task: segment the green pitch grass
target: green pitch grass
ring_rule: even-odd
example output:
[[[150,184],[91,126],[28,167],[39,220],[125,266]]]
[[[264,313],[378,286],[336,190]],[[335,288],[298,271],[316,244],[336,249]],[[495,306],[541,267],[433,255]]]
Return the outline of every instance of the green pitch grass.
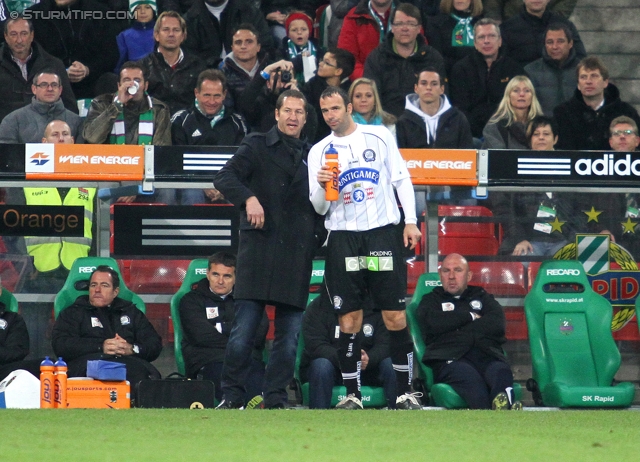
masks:
[[[631,461],[640,459],[640,411],[493,412],[489,411],[337,411],[282,410],[278,411],[153,410],[133,409],[126,410],[0,410],[1,439],[0,456],[3,461],[166,461],[256,461],[301,462],[324,461],[350,462],[443,461],[514,461]]]

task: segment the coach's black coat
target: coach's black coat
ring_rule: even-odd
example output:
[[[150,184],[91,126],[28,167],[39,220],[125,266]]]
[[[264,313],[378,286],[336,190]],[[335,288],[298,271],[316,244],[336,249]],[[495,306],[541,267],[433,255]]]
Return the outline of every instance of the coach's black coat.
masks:
[[[284,135],[274,127],[266,133],[253,133],[245,137],[237,152],[214,177],[214,185],[226,198],[240,209],[240,237],[235,294],[235,299],[248,299],[287,304],[302,309],[306,306],[313,259],[317,248],[323,243],[326,235],[322,218],[316,214],[309,198],[308,174],[306,160],[310,145],[304,144],[301,156],[288,147],[283,140]],[[263,229],[256,229],[247,221],[245,201],[255,195],[264,209],[265,220]]]

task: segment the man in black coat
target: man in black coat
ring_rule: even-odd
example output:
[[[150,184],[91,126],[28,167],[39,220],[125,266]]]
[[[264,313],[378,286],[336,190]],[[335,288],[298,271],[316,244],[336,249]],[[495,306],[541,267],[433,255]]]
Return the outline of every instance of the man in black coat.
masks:
[[[382,107],[386,111],[398,117],[402,114],[405,106],[405,97],[413,91],[416,75],[427,66],[435,67],[440,75],[446,78],[444,60],[438,51],[427,44],[425,38],[420,34],[421,16],[417,6],[402,2],[392,14],[391,19],[392,31],[379,46],[370,53],[365,62],[364,76],[376,81]]]
[[[300,91],[288,90],[279,95],[275,113],[277,126],[267,132],[247,135],[236,153],[214,177],[214,185],[228,200],[241,209],[237,280],[235,289],[236,313],[227,348],[222,375],[224,398],[219,407],[225,409],[242,408],[246,377],[250,364],[252,343],[266,304],[276,306],[275,325],[276,336],[265,375],[265,408],[283,408],[287,400],[286,388],[293,376],[297,345],[297,336],[301,326],[302,311],[306,305],[313,258],[316,250],[324,241],[325,233],[321,217],[316,214],[309,200],[309,184],[306,163],[309,146],[300,135],[306,120],[306,99]]]
[[[217,401],[222,401],[222,392],[220,382],[224,357],[230,332],[235,315],[233,291],[236,275],[236,257],[226,252],[219,252],[209,257],[206,277],[200,280],[191,291],[181,298],[179,306],[180,318],[183,332],[182,349],[188,377],[214,381],[215,393]],[[260,332],[256,339],[249,384],[253,385],[246,390],[248,400],[261,393],[261,387],[264,371],[262,360],[264,341],[268,328],[268,320],[265,313],[260,326]]]
[[[577,67],[578,84],[573,97],[568,101],[556,107],[554,111],[554,116],[559,126],[559,137],[557,148],[567,150],[606,150],[610,149],[609,140],[610,136],[609,127],[614,118],[621,116],[629,116],[640,126],[640,116],[633,106],[621,100],[618,88],[609,82],[609,71],[598,57],[587,57],[580,62]]]
[[[556,12],[548,11],[547,6],[550,0],[523,0],[524,4],[520,13],[502,23],[501,29],[507,55],[520,63],[523,67],[541,57],[544,46],[545,32],[549,25],[556,23],[566,24],[569,28],[573,37],[576,55],[581,59],[586,56],[585,47],[573,22]]]
[[[495,111],[503,97],[505,88],[512,77],[523,74],[522,66],[504,53],[498,24],[493,19],[483,18],[474,25],[474,43],[475,49],[472,54],[462,59],[453,66],[452,73],[449,78],[451,102],[465,114],[470,124],[473,137],[481,138],[484,127]]]
[[[446,149],[473,149],[473,141],[469,124],[464,114],[450,104],[445,94],[444,78],[432,67],[428,67],[419,73],[414,86],[415,93],[406,96],[406,107],[396,126],[396,134],[398,142],[398,147],[421,149],[431,148]]]
[[[504,312],[499,303],[481,287],[467,285],[472,276],[466,258],[454,252],[444,259],[439,270],[442,285],[423,297],[418,308],[417,317],[426,347],[422,361],[433,369],[435,383],[447,383],[465,400],[471,409],[521,409],[522,405],[513,398],[513,375],[501,347],[506,342],[505,335],[506,324]]]
[[[5,25],[5,43],[0,46],[0,98],[3,103],[0,107],[0,121],[10,112],[30,104],[34,95],[31,89],[34,76],[45,70],[51,70],[60,76],[63,91],[61,97],[65,108],[76,113],[78,112],[76,101],[64,64],[57,58],[46,52],[42,46],[35,42],[32,22],[21,18],[16,19],[9,19]]]
[[[259,32],[259,41],[263,50],[271,55],[275,48],[271,34],[265,18],[261,11],[249,0],[195,0],[192,7],[188,11],[185,16],[188,32],[185,47],[198,54],[205,62],[208,67],[216,67],[225,54],[231,52],[232,38],[234,33],[240,24],[247,23],[254,25]]]
[[[93,98],[99,94],[114,91],[118,78],[111,73],[117,63],[119,55],[116,39],[119,21],[106,20],[108,9],[98,0],[43,0],[25,11],[25,16],[32,15],[36,41],[48,52],[62,61],[66,68],[76,98]],[[103,19],[97,19],[100,14]]]
[[[86,377],[87,360],[105,359],[126,364],[127,379],[131,384],[132,391],[140,380],[151,378],[160,378],[160,374],[150,362],[156,360],[162,349],[162,339],[144,314],[132,303],[118,297],[120,281],[118,273],[108,266],[98,266],[93,272],[89,281],[89,295],[82,295],[70,306],[61,311],[54,325],[52,335],[52,344],[55,354],[64,358],[68,365],[69,377]]]
[[[327,292],[323,291],[321,295],[311,302],[305,311],[302,328],[305,346],[300,363],[300,375],[302,383],[309,382],[309,409],[330,409],[333,385],[342,385],[342,379],[339,360],[339,326],[338,317]],[[379,310],[376,312],[372,302],[369,298],[363,309],[363,321],[361,331],[357,335],[361,337],[360,344],[362,352],[361,376],[362,386],[383,386],[389,409],[396,409],[396,379],[390,356],[389,345],[389,335]]]
[[[161,13],[154,27],[154,39],[158,45],[156,50],[142,59],[140,63],[146,68],[148,76],[148,94],[168,105],[172,116],[180,110],[190,107],[193,103],[193,92],[198,76],[205,68],[205,64],[197,55],[181,47],[187,34],[186,22],[177,12],[170,11]]]

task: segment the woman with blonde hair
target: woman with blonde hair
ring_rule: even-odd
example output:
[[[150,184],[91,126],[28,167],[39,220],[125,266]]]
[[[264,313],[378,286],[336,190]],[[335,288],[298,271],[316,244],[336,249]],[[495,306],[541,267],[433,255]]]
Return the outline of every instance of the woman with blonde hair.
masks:
[[[356,123],[364,125],[384,125],[395,135],[395,125],[397,118],[393,115],[388,113],[382,109],[380,98],[375,81],[371,79],[362,77],[355,80],[351,85],[348,93],[350,101],[353,107],[352,117]]]
[[[526,133],[526,128],[530,121],[544,113],[537,99],[533,85],[527,76],[520,75],[512,78],[505,88],[505,92],[497,110],[489,120],[483,131],[484,140],[482,147],[488,149],[529,149]]]

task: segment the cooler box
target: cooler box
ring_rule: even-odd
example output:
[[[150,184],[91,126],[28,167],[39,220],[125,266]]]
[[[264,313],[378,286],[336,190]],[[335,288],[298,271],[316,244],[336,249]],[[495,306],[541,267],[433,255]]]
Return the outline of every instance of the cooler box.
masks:
[[[67,382],[67,408],[130,408],[130,383],[127,381],[103,381],[90,378],[69,378]]]
[[[40,380],[27,371],[18,369],[9,374],[0,384],[0,408],[40,408]]]

